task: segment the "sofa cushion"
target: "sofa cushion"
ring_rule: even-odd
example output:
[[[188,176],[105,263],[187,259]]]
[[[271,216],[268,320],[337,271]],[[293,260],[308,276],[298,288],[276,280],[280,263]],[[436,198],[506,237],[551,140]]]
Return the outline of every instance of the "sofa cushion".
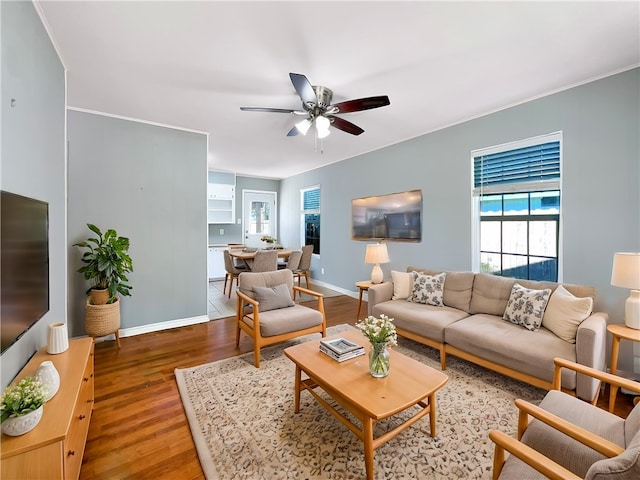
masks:
[[[531,331],[503,320],[500,316],[481,314],[477,314],[465,318],[446,326],[444,334],[445,342],[463,351],[501,365],[550,382],[553,380],[554,368],[553,357],[559,357],[575,362],[577,358],[575,345],[564,341],[543,327],[536,332]],[[576,373],[567,369],[562,369],[562,388],[576,389]]]
[[[503,319],[524,327],[532,331],[537,331],[540,327],[542,323],[544,313],[551,293],[551,289],[536,290],[525,288],[518,283],[514,283],[513,287],[503,315]]]
[[[473,272],[454,272],[446,271],[446,277],[444,286],[443,301],[444,305],[459,309],[470,314],[470,306],[472,297],[472,293],[475,275]],[[417,271],[430,275],[437,275],[440,271],[409,266],[407,269],[408,272]]]
[[[576,297],[567,290],[560,284],[551,295],[542,320],[542,325],[564,340],[571,343],[575,343],[577,330],[580,323],[590,316],[592,312],[593,303],[593,299],[589,297],[581,298]]]
[[[395,271],[391,271],[393,286],[393,294],[392,299],[397,300],[405,300],[412,294],[413,277],[410,272],[405,272]]]
[[[503,316],[515,279],[502,277],[494,275],[482,273],[477,273],[473,283],[473,291],[470,306],[470,313],[474,314],[481,313]]]
[[[285,283],[269,287],[261,287],[257,286],[253,287],[255,294],[255,298],[259,303],[259,311],[261,312],[294,306],[295,304],[291,297],[291,293],[289,288]]]
[[[465,312],[448,306],[438,307],[428,305],[409,302],[405,300],[389,300],[374,305],[372,309],[372,315],[379,317],[382,313],[393,319],[397,329],[401,329],[441,343],[444,342],[444,331],[445,327],[469,315]]]
[[[412,272],[413,278],[412,294],[407,299],[407,301],[417,303],[438,306],[444,306],[443,301],[444,284],[447,273],[443,272],[437,275],[427,275],[416,271]]]

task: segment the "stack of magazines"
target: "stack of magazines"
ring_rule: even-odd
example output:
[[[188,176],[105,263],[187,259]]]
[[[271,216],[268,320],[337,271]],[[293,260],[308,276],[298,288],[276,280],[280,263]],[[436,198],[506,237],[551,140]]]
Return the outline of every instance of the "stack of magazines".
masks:
[[[337,361],[340,362],[359,356],[364,355],[365,351],[364,347],[343,338],[335,338],[337,339],[323,340],[320,341],[320,351]]]

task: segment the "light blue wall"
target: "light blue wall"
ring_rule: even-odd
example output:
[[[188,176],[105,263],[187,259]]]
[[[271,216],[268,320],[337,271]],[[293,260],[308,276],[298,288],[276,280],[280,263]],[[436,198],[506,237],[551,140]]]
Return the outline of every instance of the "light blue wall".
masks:
[[[79,273],[81,250],[71,245],[92,235],[85,224],[95,224],[103,230],[111,228],[130,239],[131,245],[129,252],[133,260],[133,271],[128,277],[133,288],[131,297],[121,298],[121,321],[123,329],[176,320],[207,316],[207,233],[206,228],[207,142],[206,135],[71,110],[68,114],[68,168],[69,183],[68,200],[69,270],[70,292],[69,318],[73,335],[84,335],[85,291],[88,286]]]
[[[419,188],[423,193],[423,241],[417,244],[393,242],[388,244],[391,263],[382,266],[388,279],[391,269],[402,270],[411,265],[453,270],[471,270],[471,150],[505,143],[557,131],[563,131],[562,196],[562,260],[564,282],[594,285],[597,289],[596,309],[609,313],[612,323],[622,323],[624,303],[629,291],[609,285],[613,255],[617,251],[640,251],[640,69],[632,70],[539,99],[335,164],[283,180],[280,192],[281,230],[284,244],[297,244],[300,205],[299,188],[320,183],[322,189],[321,254],[313,269],[313,278],[354,291],[354,282],[370,277],[370,266],[363,264],[366,243],[350,239],[350,205],[353,198],[404,191]]]
[[[46,344],[47,328],[50,323],[65,321],[67,292],[66,275],[65,178],[64,126],[65,122],[65,82],[64,69],[31,2],[0,2],[1,30],[1,86],[2,100],[0,189],[45,201],[49,203],[49,250],[50,310],[16,343],[3,353],[1,360],[1,383],[3,387],[15,376],[34,352]],[[15,106],[11,108],[10,99],[15,99]]]

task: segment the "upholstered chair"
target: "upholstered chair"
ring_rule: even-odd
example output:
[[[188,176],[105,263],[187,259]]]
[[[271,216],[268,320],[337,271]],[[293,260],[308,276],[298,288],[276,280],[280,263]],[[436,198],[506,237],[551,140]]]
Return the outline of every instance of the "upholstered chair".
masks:
[[[301,285],[301,279],[304,275],[306,288],[310,288],[310,273],[311,263],[313,251],[313,245],[306,245],[301,247],[302,253],[298,267],[293,271],[294,276],[297,280],[298,287]]]
[[[326,319],[323,300],[323,295],[301,287],[294,286],[293,275],[290,269],[284,269],[275,271],[258,273],[246,272],[239,274],[239,288],[237,292],[236,325],[236,345],[239,346],[241,330],[252,338],[254,346],[254,363],[257,369],[260,365],[260,349],[265,346],[277,343],[311,333],[321,333],[322,337],[326,336]],[[292,293],[293,289],[317,298],[317,309],[297,304],[292,299]]]
[[[251,272],[264,272],[273,271],[277,270],[277,258],[278,253],[277,250],[258,250],[255,256],[251,265]]]
[[[524,480],[545,478],[564,479],[615,480],[640,479],[640,404],[636,404],[626,420],[582,400],[561,391],[561,368],[568,368],[610,384],[640,394],[640,383],[562,359],[555,358],[554,390],[549,391],[538,407],[521,399],[515,401],[519,411],[518,440],[494,429],[488,436],[495,443],[493,479],[505,479]],[[505,462],[505,450],[510,453]]]
[[[236,266],[228,250],[224,250],[223,252],[225,267],[225,279],[223,289],[223,295],[226,291],[227,286],[227,282],[230,278],[228,298],[230,298],[233,287],[233,282],[236,278],[236,286],[238,283],[238,277],[241,272],[247,271],[247,267]]]
[[[287,268],[293,272],[298,268],[302,255],[302,251],[298,250],[293,250],[288,258],[286,262],[282,264],[278,264],[278,268]]]

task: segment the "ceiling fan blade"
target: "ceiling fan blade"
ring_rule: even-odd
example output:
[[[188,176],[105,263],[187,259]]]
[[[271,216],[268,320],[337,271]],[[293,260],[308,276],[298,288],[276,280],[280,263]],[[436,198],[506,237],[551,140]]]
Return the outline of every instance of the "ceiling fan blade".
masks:
[[[296,111],[292,109],[291,109],[269,108],[271,107],[240,107],[240,110],[245,111],[265,112],[280,113],[293,113]]]
[[[294,125],[294,126],[287,134],[288,137],[295,136],[299,134],[299,132],[298,128]]]
[[[315,93],[311,84],[305,75],[294,73],[290,73],[290,78],[292,83],[294,87],[304,104],[317,104],[317,97]]]
[[[389,105],[390,103],[388,96],[377,96],[373,97],[369,97],[341,102],[330,106],[329,109],[337,108],[338,110],[334,113],[347,113],[371,109],[377,108]]]
[[[333,126],[338,129],[344,131],[353,135],[361,135],[364,131],[363,129],[352,123],[339,117],[331,116],[327,116],[331,121]]]

